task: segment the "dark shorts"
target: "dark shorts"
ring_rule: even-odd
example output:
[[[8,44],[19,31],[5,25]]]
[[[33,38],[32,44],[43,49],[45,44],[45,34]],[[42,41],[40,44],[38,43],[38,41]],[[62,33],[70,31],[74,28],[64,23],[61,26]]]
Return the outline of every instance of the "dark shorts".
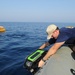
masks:
[[[70,47],[73,52],[75,52],[75,38],[71,38],[69,39],[64,43],[66,44]]]
[[[69,39],[64,43],[67,44],[71,44],[75,45],[75,37]]]
[[[73,52],[75,52],[75,45],[68,45]]]

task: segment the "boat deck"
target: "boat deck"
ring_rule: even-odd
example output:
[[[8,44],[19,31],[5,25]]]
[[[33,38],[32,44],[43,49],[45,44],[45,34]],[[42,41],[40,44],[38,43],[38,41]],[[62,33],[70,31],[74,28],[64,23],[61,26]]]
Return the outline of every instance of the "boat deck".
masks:
[[[41,70],[40,70],[34,75],[75,75],[75,55],[71,50],[69,47],[64,46],[60,48],[56,53],[57,54],[55,54],[48,59],[46,63]]]

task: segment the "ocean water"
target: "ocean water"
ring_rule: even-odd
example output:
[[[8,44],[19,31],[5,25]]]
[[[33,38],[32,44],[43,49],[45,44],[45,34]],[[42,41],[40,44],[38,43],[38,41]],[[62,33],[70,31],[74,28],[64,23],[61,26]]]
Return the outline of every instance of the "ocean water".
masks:
[[[46,41],[47,41],[46,37],[46,33],[45,31],[48,25],[53,23],[46,22],[0,22],[0,26],[4,26],[6,30],[6,32],[2,33],[0,33],[0,75],[31,75],[31,73],[30,73],[24,68],[23,67],[24,62],[26,57],[31,53],[37,49]],[[75,26],[75,23],[54,23],[55,24],[61,28],[61,27],[66,26]]]

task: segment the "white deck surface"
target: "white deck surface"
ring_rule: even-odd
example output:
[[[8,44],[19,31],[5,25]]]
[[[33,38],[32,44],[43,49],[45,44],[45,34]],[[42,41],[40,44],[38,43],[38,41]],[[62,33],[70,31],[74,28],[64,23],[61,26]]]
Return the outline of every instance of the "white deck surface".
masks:
[[[42,69],[35,74],[36,75],[75,75],[75,72],[72,70],[75,70],[75,56],[73,52],[71,51],[69,47],[63,46],[65,47],[61,47],[56,53],[57,54],[55,54],[48,59],[46,65],[44,65]]]

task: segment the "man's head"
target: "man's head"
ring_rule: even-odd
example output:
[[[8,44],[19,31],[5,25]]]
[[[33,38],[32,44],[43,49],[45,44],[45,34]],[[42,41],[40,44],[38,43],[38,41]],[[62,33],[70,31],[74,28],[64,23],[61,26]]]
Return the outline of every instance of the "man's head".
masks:
[[[47,34],[47,39],[53,38],[57,39],[57,38],[59,34],[59,29],[56,25],[52,24],[48,26],[46,30]]]

